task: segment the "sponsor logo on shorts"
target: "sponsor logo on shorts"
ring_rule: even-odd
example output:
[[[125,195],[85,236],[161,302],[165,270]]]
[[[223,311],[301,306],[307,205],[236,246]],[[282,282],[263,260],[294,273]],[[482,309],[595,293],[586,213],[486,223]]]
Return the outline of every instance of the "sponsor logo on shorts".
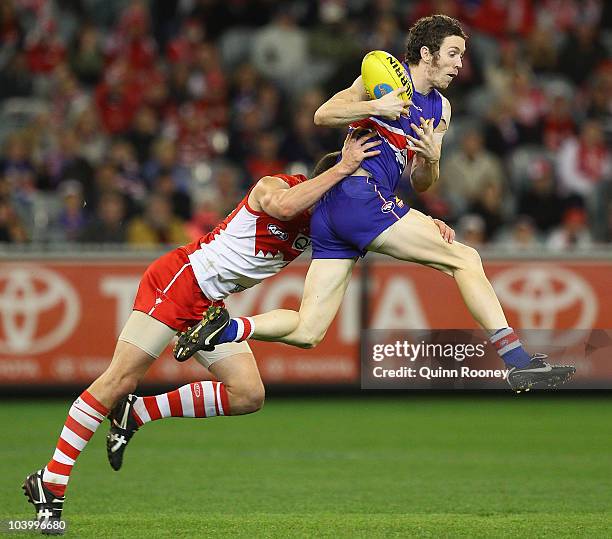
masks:
[[[382,205],[381,210],[384,213],[388,213],[394,210],[395,206],[396,206],[395,202],[391,201],[387,201]]]
[[[295,239],[292,246],[294,250],[303,251],[309,247],[311,243],[311,239],[308,237],[302,234],[298,234],[298,235]]]
[[[288,233],[283,230],[277,225],[273,223],[269,223],[267,228],[270,233],[275,236],[284,241],[288,240]]]

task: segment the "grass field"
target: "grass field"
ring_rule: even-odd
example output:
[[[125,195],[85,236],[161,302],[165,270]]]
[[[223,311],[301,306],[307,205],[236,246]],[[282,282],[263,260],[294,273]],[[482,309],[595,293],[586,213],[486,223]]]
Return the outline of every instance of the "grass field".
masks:
[[[482,398],[339,399],[270,399],[263,411],[252,416],[214,419],[172,419],[149,424],[136,434],[121,472],[112,472],[106,461],[104,444],[107,422],[102,426],[78,462],[70,484],[64,512],[70,537],[505,537],[612,537],[612,399],[543,398]],[[50,400],[29,403],[4,401],[0,408],[0,419],[4,434],[0,452],[3,472],[0,519],[32,519],[33,511],[20,492],[23,476],[47,463],[70,403]]]

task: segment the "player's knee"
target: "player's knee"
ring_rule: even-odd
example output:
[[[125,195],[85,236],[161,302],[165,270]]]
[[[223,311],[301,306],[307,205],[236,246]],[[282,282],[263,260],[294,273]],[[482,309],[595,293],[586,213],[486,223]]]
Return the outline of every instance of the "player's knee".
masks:
[[[258,411],[263,407],[265,399],[265,390],[263,384],[261,382],[237,387],[233,387],[228,388],[228,392],[230,400],[231,411],[232,415],[250,414]]]
[[[259,384],[259,385],[252,388],[249,393],[247,399],[247,406],[249,411],[246,413],[252,413],[261,410],[264,404],[265,398],[265,390],[263,384]]]
[[[460,256],[463,263],[463,269],[481,272],[483,269],[482,261],[480,255],[477,250],[469,246],[461,244],[456,244],[460,246]]]
[[[137,376],[131,373],[113,370],[111,371],[107,371],[103,376],[104,382],[108,390],[113,396],[115,401],[135,391],[139,382],[139,380]]]

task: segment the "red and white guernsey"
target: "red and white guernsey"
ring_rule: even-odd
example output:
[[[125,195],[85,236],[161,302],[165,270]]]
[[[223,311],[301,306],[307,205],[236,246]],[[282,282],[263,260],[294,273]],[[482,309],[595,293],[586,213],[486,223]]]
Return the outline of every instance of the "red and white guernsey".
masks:
[[[248,203],[249,191],[233,212],[210,233],[181,248],[187,253],[198,284],[205,295],[212,300],[222,300],[230,294],[245,290],[274,275],[296,258],[310,246],[310,214],[304,211],[291,221],[284,221],[274,218],[263,212],[253,210]],[[276,174],[291,187],[307,180],[303,175],[292,176]]]

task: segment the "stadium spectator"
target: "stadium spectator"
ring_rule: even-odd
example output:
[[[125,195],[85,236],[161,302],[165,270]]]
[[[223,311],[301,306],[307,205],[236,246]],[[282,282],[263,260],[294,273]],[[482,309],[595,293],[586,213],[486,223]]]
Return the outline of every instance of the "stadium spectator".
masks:
[[[585,105],[587,117],[596,119],[600,121],[606,133],[608,140],[612,140],[612,61],[600,68],[593,81],[585,97],[586,101]]]
[[[142,90],[141,82],[131,75],[128,66],[125,61],[119,60],[107,69],[101,83],[96,87],[95,100],[104,129],[111,134],[125,133],[129,128],[132,120],[142,101]]]
[[[71,69],[81,83],[88,86],[93,87],[99,82],[103,72],[104,66],[104,57],[101,43],[102,39],[99,30],[92,24],[86,24],[80,28],[79,32],[71,48],[69,55],[69,61]]]
[[[498,97],[494,103],[489,108],[483,129],[486,148],[493,153],[501,157],[506,157],[521,143],[519,126],[516,120],[514,98],[508,93]]]
[[[17,132],[10,135],[4,143],[4,151],[0,161],[0,173],[8,184],[13,195],[18,198],[27,199],[37,190],[36,179],[36,169],[30,155],[31,149],[24,132]]]
[[[578,138],[570,138],[560,147],[557,157],[557,166],[562,188],[569,194],[577,194],[587,201],[594,190],[595,186],[605,179],[610,179],[612,172],[612,164],[610,151],[605,141],[601,123],[596,120],[587,120],[582,125]]]
[[[65,242],[76,241],[87,226],[89,219],[85,206],[83,196],[83,189],[82,184],[78,181],[69,179],[62,182],[58,187],[58,191],[61,197],[61,207],[57,215],[50,224],[48,238],[55,241]]]
[[[150,33],[150,15],[145,3],[140,0],[134,0],[121,13],[118,24],[107,40],[105,47],[105,54],[112,64],[118,57],[127,62],[127,69],[136,73],[149,70],[153,67],[157,52],[156,44]]]
[[[484,189],[489,183],[493,183],[503,188],[505,181],[501,160],[493,154],[485,149],[482,135],[479,129],[470,128],[461,136],[461,147],[447,158],[443,164],[441,174],[441,181],[444,190],[452,201],[456,212],[458,213],[477,200]]]
[[[146,198],[147,192],[146,186],[141,174],[141,170],[136,155],[135,149],[130,143],[125,140],[117,139],[109,149],[108,160],[114,167],[117,173],[121,191],[126,194],[137,203],[141,202]]]
[[[486,226],[484,220],[479,215],[471,214],[466,214],[457,222],[457,239],[465,244],[477,249],[481,249],[486,240]]]
[[[26,230],[17,213],[7,198],[0,198],[0,243],[24,243],[28,240],[28,236]]]
[[[558,193],[552,163],[542,158],[531,163],[528,172],[529,176],[520,183],[524,186],[519,196],[517,208],[517,213],[531,219],[540,232],[545,233],[560,225],[565,207],[567,203],[565,198]]]
[[[153,144],[151,159],[144,164],[143,171],[143,175],[147,183],[148,188],[151,189],[155,178],[161,174],[170,174],[177,188],[182,191],[189,191],[192,179],[191,170],[178,162],[177,151],[175,143],[171,140],[164,138],[160,138]]]
[[[142,216],[136,217],[129,222],[127,230],[127,240],[130,245],[141,248],[151,248],[161,245],[172,245],[176,246],[186,244],[188,240],[184,222],[180,218],[173,216],[171,202],[159,194],[151,194],[146,201],[145,211]]]
[[[526,250],[534,250],[541,246],[538,237],[537,230],[533,221],[530,217],[524,216],[519,216],[511,227],[509,238],[503,241],[503,246],[515,252]]]
[[[191,197],[185,192],[178,189],[170,173],[166,172],[161,172],[154,181],[152,192],[160,195],[170,202],[173,214],[188,222],[191,219],[192,211]]]
[[[88,161],[79,155],[80,149],[80,141],[73,129],[64,129],[58,133],[57,142],[57,147],[48,152],[45,157],[43,174],[40,178],[39,187],[46,189],[55,189],[63,181],[69,179],[78,181],[87,193],[91,193],[93,180],[93,170]]]
[[[7,57],[13,54],[17,50],[23,47],[24,35],[24,30],[15,8],[14,0],[6,0],[0,3],[0,49],[3,53],[0,53],[0,67],[3,67]]]
[[[485,241],[492,241],[504,224],[506,220],[505,210],[503,202],[502,189],[502,185],[493,181],[488,181],[483,186],[481,191],[468,209],[470,214],[479,216],[483,221],[485,225],[484,236]]]
[[[57,30],[57,24],[53,19],[47,18],[38,22],[36,26],[30,31],[26,37],[25,49],[29,68],[33,74],[40,75],[50,74],[66,58],[66,48]]]
[[[81,232],[78,238],[81,242],[88,243],[123,244],[126,240],[126,214],[125,201],[122,195],[118,192],[108,191],[101,196],[96,213],[94,217]]]
[[[552,250],[566,252],[577,248],[582,249],[589,247],[593,245],[592,237],[587,225],[587,215],[585,209],[578,207],[572,207],[565,212],[561,226],[552,232],[547,242],[547,247]]]
[[[591,24],[580,24],[569,35],[560,53],[559,62],[559,67],[563,74],[573,81],[578,87],[590,78],[589,76],[605,58],[605,48],[600,38],[597,27]]]
[[[21,52],[16,52],[6,59],[6,63],[0,69],[0,100],[6,99],[12,97],[29,97],[33,91],[33,82],[32,75],[28,68],[25,54]],[[0,66],[4,59],[0,57]]]
[[[126,135],[126,139],[131,143],[135,150],[138,161],[141,164],[145,163],[150,153],[151,146],[157,135],[159,128],[158,120],[154,111],[148,107],[144,106],[140,108],[135,117],[130,130]]]
[[[278,136],[274,133],[270,131],[265,131],[260,133],[255,143],[255,151],[253,155],[247,159],[246,167],[249,174],[251,184],[255,182],[260,178],[273,173],[284,172],[287,163],[279,154],[279,143]]]
[[[549,109],[543,120],[543,144],[550,150],[554,151],[558,150],[562,143],[576,134],[576,126],[574,118],[572,114],[572,105],[570,99],[561,93],[552,97]]]
[[[251,61],[260,73],[281,85],[289,91],[299,88],[299,83],[305,80],[305,76],[308,69],[308,41],[305,31],[298,27],[294,16],[289,7],[280,8],[272,22],[258,30],[253,38]]]
[[[544,73],[552,73],[556,71],[557,65],[557,49],[555,41],[555,37],[551,29],[542,23],[532,29],[526,40],[525,52],[528,63],[535,74],[540,75]]]
[[[94,167],[102,162],[106,155],[109,147],[109,139],[102,133],[97,112],[94,106],[91,103],[82,109],[76,116],[74,126],[74,131],[79,143],[79,155]]]
[[[292,126],[282,144],[281,153],[289,162],[299,162],[303,164],[308,168],[313,167],[320,157],[325,154],[327,146],[326,141],[312,121],[312,114],[308,111],[298,108],[292,116]]]

